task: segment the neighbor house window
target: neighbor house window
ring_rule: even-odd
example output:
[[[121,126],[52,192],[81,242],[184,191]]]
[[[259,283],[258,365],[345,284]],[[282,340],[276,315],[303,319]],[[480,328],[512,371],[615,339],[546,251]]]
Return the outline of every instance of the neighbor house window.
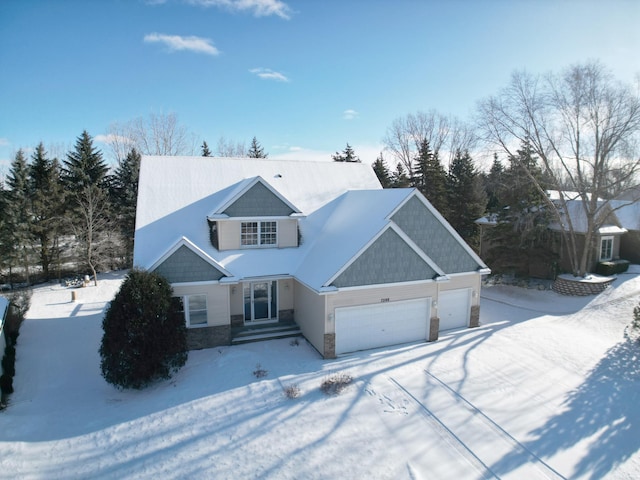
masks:
[[[277,221],[264,221],[262,222],[242,222],[241,227],[241,246],[247,246],[277,245]]]
[[[600,245],[600,261],[607,261],[613,259],[613,244],[614,238],[610,236],[608,237],[602,237]]]
[[[207,324],[207,308],[206,295],[197,294],[199,295],[187,295],[182,297],[183,311],[187,327],[203,326]]]

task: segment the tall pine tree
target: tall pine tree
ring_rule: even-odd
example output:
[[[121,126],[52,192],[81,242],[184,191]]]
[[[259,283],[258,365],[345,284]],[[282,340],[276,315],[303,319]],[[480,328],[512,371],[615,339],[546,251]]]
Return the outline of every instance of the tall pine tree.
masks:
[[[251,143],[247,156],[250,158],[267,158],[268,154],[264,152],[264,149],[257,140],[255,136],[254,136]]]
[[[447,191],[450,208],[447,218],[449,222],[465,241],[473,246],[478,246],[478,228],[475,222],[485,211],[487,200],[482,183],[482,179],[475,167],[472,159],[467,151],[463,152],[457,150],[450,167],[447,179]]]
[[[77,191],[90,185],[106,187],[106,176],[108,172],[108,167],[104,160],[100,151],[94,148],[92,138],[85,129],[77,139],[73,150],[67,154],[67,158],[64,162],[64,181],[67,187],[71,191]]]
[[[128,267],[133,266],[133,244],[134,238],[139,172],[141,160],[140,154],[133,148],[115,170],[112,183],[111,198],[116,214],[118,226],[124,243],[124,250],[125,262]]]
[[[384,159],[382,153],[378,156],[372,166],[375,173],[383,188],[390,188],[392,185],[392,180],[391,175]]]
[[[23,151],[19,149],[10,167],[7,183],[9,190],[8,198],[7,221],[10,232],[8,249],[10,253],[9,260],[12,266],[21,266],[26,282],[30,283],[32,236],[30,231],[31,219],[30,213],[31,205],[31,192],[29,186],[29,167]]]
[[[421,191],[429,201],[443,216],[447,217],[449,208],[447,193],[447,174],[440,162],[437,152],[433,152],[430,148],[429,142],[425,140],[419,145],[418,155],[415,160],[415,167],[412,173],[412,184]]]
[[[45,281],[50,278],[50,265],[58,256],[57,248],[64,205],[64,190],[60,183],[59,163],[48,159],[47,154],[42,143],[40,143],[32,156],[29,179],[30,183],[29,188],[31,195],[31,231],[36,241],[39,253],[39,259]]]
[[[333,156],[332,154],[332,159],[337,162],[350,162],[357,163],[361,162],[361,161],[351,146],[347,143],[345,148],[342,153],[336,152]]]
[[[68,153],[65,161],[64,180],[69,196],[69,221],[78,242],[77,249],[79,261],[90,270],[97,286],[97,268],[107,262],[108,252],[113,245],[109,237],[111,222],[108,193],[108,180],[107,176],[108,168],[103,159],[101,152],[94,148],[92,138],[85,130],[77,140],[74,149]]]
[[[203,143],[201,147],[201,155],[204,157],[211,157],[212,155],[211,151],[210,150],[206,141],[203,141]]]

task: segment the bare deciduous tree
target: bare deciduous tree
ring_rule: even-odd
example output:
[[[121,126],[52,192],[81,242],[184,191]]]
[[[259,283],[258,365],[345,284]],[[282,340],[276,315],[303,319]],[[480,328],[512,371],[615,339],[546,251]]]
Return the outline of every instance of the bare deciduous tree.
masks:
[[[187,128],[179,123],[176,113],[162,114],[151,113],[148,117],[139,117],[124,123],[113,123],[108,130],[108,140],[115,158],[120,163],[133,148],[144,155],[194,155],[197,150],[197,139],[195,135],[189,132]]]
[[[103,189],[96,185],[88,185],[73,194],[76,215],[71,223],[74,234],[78,242],[79,258],[90,268],[94,281],[97,286],[97,267],[104,262],[107,256],[107,252],[111,245],[110,236],[110,216],[108,210],[109,205],[106,193]]]
[[[600,63],[574,65],[559,75],[538,76],[522,72],[514,73],[509,84],[496,95],[480,102],[478,109],[478,124],[484,139],[503,150],[510,156],[515,156],[515,150],[524,142],[528,142],[541,161],[547,177],[552,179],[559,192],[559,204],[548,201],[549,206],[562,229],[575,275],[585,275],[591,263],[593,247],[598,231],[611,208],[607,199],[611,192],[620,193],[629,188],[637,187],[640,164],[638,145],[640,133],[640,97],[638,92],[616,81]],[[567,196],[561,191],[564,187],[577,192],[586,224],[584,243],[578,240],[576,228],[567,212]],[[543,193],[543,187],[538,183],[538,189]]]
[[[417,156],[421,145],[427,141],[431,149],[443,159],[448,166],[453,159],[456,151],[472,151],[476,144],[476,135],[471,127],[454,117],[441,114],[434,110],[426,112],[420,111],[395,119],[389,128],[383,141],[387,149],[404,167],[410,174],[413,170],[414,160]]]
[[[217,142],[216,155],[220,157],[228,157],[235,158],[246,157],[248,149],[245,143],[240,142],[236,142],[227,139],[221,135]]]

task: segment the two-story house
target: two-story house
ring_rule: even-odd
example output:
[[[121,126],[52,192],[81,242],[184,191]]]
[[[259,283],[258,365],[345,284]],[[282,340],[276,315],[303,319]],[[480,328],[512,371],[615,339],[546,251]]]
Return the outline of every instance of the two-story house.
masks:
[[[268,159],[144,156],[141,163],[135,238],[134,266],[157,271],[168,279],[176,296],[182,297],[191,348],[230,345],[233,329],[245,325],[295,321],[305,338],[326,358],[353,351],[415,341],[437,340],[439,330],[478,326],[481,275],[489,272],[486,266],[435,209],[416,189],[382,189],[370,165],[357,163],[282,161]]]

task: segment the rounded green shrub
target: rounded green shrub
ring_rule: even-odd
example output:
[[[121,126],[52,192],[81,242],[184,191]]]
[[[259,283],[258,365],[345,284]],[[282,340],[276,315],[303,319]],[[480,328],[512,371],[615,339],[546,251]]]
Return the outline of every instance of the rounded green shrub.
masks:
[[[125,279],[119,291],[107,310],[103,322],[103,336],[100,348],[101,364],[101,372],[106,381],[119,388],[142,388],[156,380],[169,378],[185,364],[187,357],[186,327],[179,299],[173,297],[171,287],[165,278],[156,273],[139,270],[132,270]]]

